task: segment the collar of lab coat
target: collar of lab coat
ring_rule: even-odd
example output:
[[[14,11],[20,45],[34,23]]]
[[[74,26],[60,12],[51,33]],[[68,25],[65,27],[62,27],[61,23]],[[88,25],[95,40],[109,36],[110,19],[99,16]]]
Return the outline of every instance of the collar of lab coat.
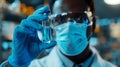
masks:
[[[56,48],[57,54],[62,62],[62,64],[66,67],[73,67],[75,63],[73,62],[62,54],[58,48],[56,46],[57,50]],[[92,63],[94,59],[95,53],[93,53],[86,61],[80,64],[76,64],[78,65],[82,65],[82,67],[90,67],[90,66]]]

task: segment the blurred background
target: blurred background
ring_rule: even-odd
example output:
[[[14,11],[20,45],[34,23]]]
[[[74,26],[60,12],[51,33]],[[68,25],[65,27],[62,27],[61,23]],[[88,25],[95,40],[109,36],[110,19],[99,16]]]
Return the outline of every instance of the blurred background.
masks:
[[[90,44],[96,48],[99,52],[102,57],[107,60],[114,64],[115,64],[119,67],[120,67],[120,34],[120,0],[95,0],[96,10],[97,24],[95,32],[92,37],[90,41]],[[37,9],[47,4],[47,1],[45,0],[0,0],[0,63],[1,63],[8,58],[7,57],[11,54],[11,43],[13,35],[13,31],[15,27],[19,24],[21,20],[25,18],[31,14]]]

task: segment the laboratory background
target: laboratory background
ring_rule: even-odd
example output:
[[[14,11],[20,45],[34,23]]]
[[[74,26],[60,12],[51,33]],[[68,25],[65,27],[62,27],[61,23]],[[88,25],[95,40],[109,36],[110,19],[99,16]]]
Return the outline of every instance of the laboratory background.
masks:
[[[95,32],[90,40],[90,45],[95,47],[98,51],[102,57],[103,58],[106,60],[110,61],[111,63],[115,64],[119,67],[120,67],[120,34],[120,0],[95,0],[96,11],[95,14],[97,19],[96,22],[96,27]],[[11,47],[13,35],[14,28],[19,24],[21,20],[32,14],[35,10],[43,6],[43,5],[47,5],[47,0],[0,0],[0,64],[8,58],[8,57],[11,53]]]

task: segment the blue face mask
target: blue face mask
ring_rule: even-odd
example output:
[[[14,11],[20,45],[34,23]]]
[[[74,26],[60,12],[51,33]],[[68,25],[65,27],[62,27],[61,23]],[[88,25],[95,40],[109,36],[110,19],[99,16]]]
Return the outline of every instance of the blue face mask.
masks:
[[[83,21],[83,23],[76,23],[75,21],[71,22],[69,22],[59,25],[55,27],[56,36],[56,40],[58,45],[57,45],[60,50],[66,55],[70,56],[74,56],[79,54],[84,51],[84,50],[87,46],[88,44],[88,40],[86,35],[87,27],[88,20],[84,20],[86,21]]]

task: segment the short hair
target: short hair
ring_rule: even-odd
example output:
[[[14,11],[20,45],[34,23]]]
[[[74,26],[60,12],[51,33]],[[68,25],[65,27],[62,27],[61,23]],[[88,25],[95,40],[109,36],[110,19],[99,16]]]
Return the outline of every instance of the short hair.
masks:
[[[90,10],[94,15],[95,11],[95,7],[94,0],[85,0],[85,2],[86,2],[89,7],[90,5]]]
[[[89,6],[90,6],[90,10],[93,14],[94,16],[95,12],[95,9],[94,0],[85,0],[85,1],[88,7]],[[48,0],[49,5],[50,7],[51,12],[52,10],[52,9],[56,0]]]
[[[53,7],[53,6],[56,0],[48,0],[48,2],[51,12]]]

